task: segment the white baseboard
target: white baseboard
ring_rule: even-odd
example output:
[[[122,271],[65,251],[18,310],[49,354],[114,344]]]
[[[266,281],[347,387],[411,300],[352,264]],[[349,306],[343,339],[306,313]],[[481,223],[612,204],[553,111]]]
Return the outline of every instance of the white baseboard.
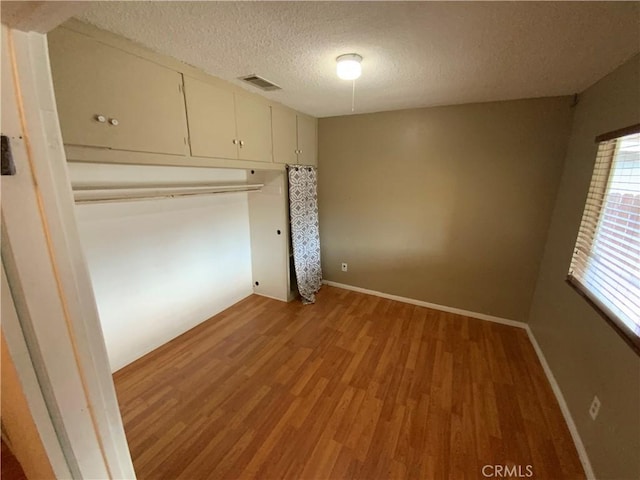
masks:
[[[513,320],[465,310],[457,308],[440,305],[418,300],[385,293],[331,281],[324,280],[323,283],[330,286],[358,292],[410,304],[465,316],[507,325],[525,329],[527,328],[527,324],[523,322]]]
[[[562,413],[571,435],[586,476],[587,480],[595,480],[595,476],[585,448],[576,426],[561,390],[532,331],[527,324],[526,329],[527,333],[553,391],[560,407]]]
[[[267,298],[280,301],[282,302],[286,302],[290,301],[288,299],[284,299],[276,296],[271,295],[267,295],[267,294],[254,291],[253,294]]]
[[[570,432],[586,476],[588,480],[594,480],[595,476],[585,448],[572,417],[561,390],[547,362],[545,357],[528,324],[517,321],[465,310],[431,303],[419,300],[394,295],[331,281],[323,280],[324,284],[335,287],[380,297],[401,302],[479,319],[521,328],[525,330],[532,344],[559,405],[564,418]]]

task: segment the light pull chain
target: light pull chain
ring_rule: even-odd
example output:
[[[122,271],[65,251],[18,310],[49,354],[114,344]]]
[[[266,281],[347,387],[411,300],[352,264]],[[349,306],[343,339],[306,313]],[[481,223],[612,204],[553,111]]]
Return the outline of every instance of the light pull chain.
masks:
[[[353,113],[355,110],[355,79],[353,80],[352,89],[352,101],[351,112]]]

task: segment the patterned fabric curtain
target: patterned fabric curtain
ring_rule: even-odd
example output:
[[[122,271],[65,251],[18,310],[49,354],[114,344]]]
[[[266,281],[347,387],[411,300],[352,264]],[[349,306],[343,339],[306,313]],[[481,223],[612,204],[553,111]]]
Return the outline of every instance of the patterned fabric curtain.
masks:
[[[315,303],[315,295],[321,287],[322,275],[320,257],[320,246],[317,199],[317,172],[315,167],[300,165],[289,165],[288,170],[290,213],[292,241],[295,271],[297,279],[298,289],[304,304]]]

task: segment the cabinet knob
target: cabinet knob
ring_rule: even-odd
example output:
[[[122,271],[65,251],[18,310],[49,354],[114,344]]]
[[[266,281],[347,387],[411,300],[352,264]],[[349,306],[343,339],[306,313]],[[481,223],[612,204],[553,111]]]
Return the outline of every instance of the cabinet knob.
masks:
[[[233,139],[232,142],[235,146],[238,142],[236,139]]]
[[[101,123],[105,123],[106,121],[106,117],[102,115],[98,114],[94,117],[97,122]]]
[[[113,126],[117,126],[119,125],[119,121],[115,118],[111,118],[110,120],[109,118],[109,123]]]
[[[244,146],[244,140],[243,142],[241,139],[239,143],[241,147]]]

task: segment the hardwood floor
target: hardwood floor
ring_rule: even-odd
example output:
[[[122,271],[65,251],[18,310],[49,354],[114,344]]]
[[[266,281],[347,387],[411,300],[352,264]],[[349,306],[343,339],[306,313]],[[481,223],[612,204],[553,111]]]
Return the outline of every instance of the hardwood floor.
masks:
[[[139,479],[274,478],[311,479],[396,479],[485,478],[509,468],[510,475],[542,479],[585,478],[571,436],[525,330],[324,286],[315,305],[287,304],[253,295],[114,374],[114,378],[134,465]]]

